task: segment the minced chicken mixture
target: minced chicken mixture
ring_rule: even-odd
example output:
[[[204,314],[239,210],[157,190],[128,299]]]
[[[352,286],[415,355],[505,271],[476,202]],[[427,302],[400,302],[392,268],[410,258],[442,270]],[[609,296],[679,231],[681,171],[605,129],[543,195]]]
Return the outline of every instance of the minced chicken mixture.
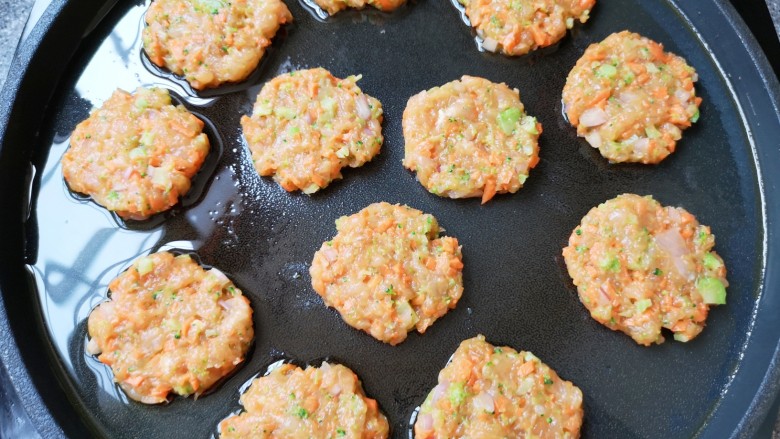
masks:
[[[699,109],[702,99],[696,95],[694,84],[698,78],[695,71],[683,58],[664,51],[662,45],[635,33],[625,31],[611,35],[602,42],[590,45],[569,74],[563,93],[564,108],[571,124],[577,128],[577,133],[612,162],[636,162],[655,165],[674,152],[684,130],[699,120]]]
[[[491,52],[500,52],[512,56],[524,55],[534,50],[555,44],[565,36],[567,31],[573,27],[576,21],[584,23],[589,19],[589,15],[596,2],[595,0],[458,0],[463,6],[471,24],[482,39],[482,47]]]
[[[252,116],[245,116],[241,119],[244,135],[251,151],[255,168],[261,176],[271,176],[287,191],[300,190],[307,194],[311,194],[329,185],[333,180],[342,178],[341,169],[348,166],[355,168],[363,165],[379,153],[383,140],[381,127],[383,111],[380,101],[363,93],[357,85],[360,76],[351,76],[345,79],[338,79],[325,69],[316,68],[283,74],[266,83],[257,97]]]
[[[272,39],[283,24],[292,22],[293,18],[285,4],[280,0],[153,0],[145,16],[146,25],[142,34],[144,50],[153,63],[185,78],[194,89],[201,90],[230,82],[239,82],[247,78],[257,67]]]
[[[245,412],[229,417],[220,423],[219,430],[221,439],[266,438],[313,439],[383,439],[388,437],[389,427],[387,420],[378,407],[377,402],[364,394],[360,380],[355,373],[345,366],[323,362],[319,368],[310,366],[305,369],[289,364],[284,364],[262,377],[255,379],[240,399]]]
[[[439,318],[455,307],[463,292],[462,271],[463,267],[461,250],[456,237],[439,237],[440,229],[435,217],[406,206],[394,205],[382,202],[373,204],[355,214],[339,218],[336,222],[337,234],[332,240],[325,242],[315,255],[310,270],[313,288],[323,299],[327,306],[336,308],[346,323],[370,334],[378,340],[395,345],[405,340],[409,331],[423,332]]]
[[[253,339],[254,334],[251,308],[248,300],[223,273],[216,269],[205,270],[188,255],[176,256],[168,252],[160,252],[139,258],[132,266],[109,284],[110,298],[93,309],[88,319],[88,331],[90,338],[86,349],[113,370],[115,380],[132,399],[149,404],[165,402],[171,392],[184,396],[202,394],[242,363]]]
[[[692,214],[681,208],[663,206],[651,197],[631,194],[624,194],[593,208],[574,230],[563,253],[569,273],[577,287],[580,299],[595,320],[614,330],[622,331],[644,346],[663,342],[662,327],[673,332],[675,340],[685,342],[694,338],[703,330],[710,306],[726,304],[726,268],[722,259],[713,250],[715,238],[708,226],[701,225]]]
[[[583,394],[573,383],[560,378],[557,373],[530,352],[517,351],[508,347],[496,347],[490,344],[481,335],[462,342],[447,365],[439,374],[437,386],[431,391],[419,410],[414,427],[414,439],[471,438],[550,438],[571,439],[578,438],[583,419]]]
[[[132,94],[119,89],[98,109],[76,127],[71,136],[69,150],[62,156],[62,169],[65,180],[72,191],[88,195],[97,203],[127,219],[141,220],[169,209],[178,203],[180,197],[189,191],[192,179],[201,167],[210,149],[208,137],[202,132],[204,123],[182,106],[173,105],[168,91],[160,88],[139,88]]]
[[[498,193],[515,193],[520,189],[539,160],[538,138],[543,127],[536,119],[526,113],[517,89],[476,77],[465,76],[460,79],[420,93],[410,98],[403,116],[403,129],[405,141],[405,154],[403,165],[416,173],[421,184],[434,194],[452,198],[481,197],[483,205]]]

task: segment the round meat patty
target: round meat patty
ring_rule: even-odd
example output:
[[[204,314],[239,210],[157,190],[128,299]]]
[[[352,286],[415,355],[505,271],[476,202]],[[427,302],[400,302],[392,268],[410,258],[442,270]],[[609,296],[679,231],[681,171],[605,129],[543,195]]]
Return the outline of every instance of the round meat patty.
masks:
[[[404,167],[417,172],[417,178],[431,193],[452,198],[481,197],[483,205],[497,193],[515,193],[522,187],[530,171],[538,162],[538,138],[542,128],[535,118],[526,114],[517,89],[511,89],[504,84],[496,84],[482,78],[463,76],[463,78],[420,93],[410,98],[403,115],[403,127],[405,146]]]
[[[362,76],[351,76],[345,79],[338,79],[325,69],[317,68],[280,75],[264,85],[257,98],[251,117],[244,116],[241,120],[244,134],[250,148],[255,167],[261,176],[271,176],[287,191],[301,190],[307,194],[311,194],[326,186],[335,179],[342,178],[341,169],[346,166],[358,167],[371,160],[380,150],[383,140],[381,131],[382,107],[379,101],[363,93],[356,84]]]
[[[415,439],[456,438],[552,438],[572,439],[578,438],[583,419],[582,392],[570,382],[563,380],[551,369],[530,352],[518,352],[508,347],[495,347],[487,342],[482,335],[462,342],[445,368],[439,373],[438,384],[429,394],[419,411],[414,427]]]
[[[246,412],[224,419],[219,425],[220,437],[224,439],[237,438],[256,438],[325,439],[345,438],[352,439],[381,439],[389,437],[389,426],[386,418],[379,410],[376,401],[365,396],[359,378],[347,367],[323,362],[319,368],[309,366],[304,370],[288,363],[274,369],[265,376],[255,379],[247,391],[239,398]]]
[[[395,10],[406,2],[406,0],[315,0],[316,4],[326,11],[327,11],[329,15],[333,15],[342,10],[349,8],[362,9],[368,5],[370,5],[382,11],[389,12]]]
[[[153,63],[183,77],[197,90],[218,86],[227,82],[239,82],[245,79],[254,71],[281,25],[292,21],[293,17],[282,0],[154,0],[145,16],[146,26],[142,34],[144,49]]]
[[[208,137],[202,132],[204,123],[181,106],[173,106],[168,90],[157,88],[138,88],[133,95],[118,89],[103,105],[77,126],[71,136],[69,150],[62,156],[62,168],[64,177],[72,191],[88,195],[96,202],[126,219],[141,220],[171,208],[191,188],[191,179],[201,167],[210,149]]]
[[[662,45],[634,33],[624,31],[611,35],[601,42],[590,46],[569,74],[563,92],[564,108],[571,124],[577,128],[577,133],[611,162],[638,162],[646,164],[657,164],[673,152],[685,128],[698,121],[701,98],[696,96],[694,84],[699,77],[683,58],[664,51]]]
[[[192,395],[199,396],[243,362],[254,336],[252,313],[249,302],[225,275],[216,269],[204,270],[188,255],[175,256],[167,252],[159,252],[136,260],[132,266],[109,284],[110,299],[94,308],[88,319],[88,331],[91,338],[86,350],[112,369],[115,380],[132,399],[149,404],[165,402],[170,392],[184,396]]]
[[[408,332],[416,330],[422,333],[436,320],[455,307],[462,294],[462,254],[456,238],[439,236],[440,229],[436,220],[433,216],[405,206],[383,203],[373,204],[353,215],[339,218],[336,223],[338,233],[334,239],[323,244],[320,250],[315,253],[310,271],[313,287],[327,306],[335,308],[349,325],[366,332],[381,341],[395,345],[405,340]]]
[[[596,2],[595,0],[458,0],[463,6],[471,24],[483,40],[482,47],[491,52],[499,51],[510,56],[524,55],[531,51],[554,44],[564,37],[568,29],[573,28],[575,20],[585,23],[589,18],[589,14]]]
[[[650,196],[623,194],[590,210],[569,238],[569,245],[562,250],[569,273],[578,289],[580,300],[590,312],[593,318],[611,329],[625,332],[641,345],[663,342],[662,327],[672,330],[675,340],[686,342],[697,336],[703,329],[710,305],[725,304],[727,283],[724,262],[713,250],[716,241],[708,226],[700,225],[695,217],[682,208],[664,207]]]

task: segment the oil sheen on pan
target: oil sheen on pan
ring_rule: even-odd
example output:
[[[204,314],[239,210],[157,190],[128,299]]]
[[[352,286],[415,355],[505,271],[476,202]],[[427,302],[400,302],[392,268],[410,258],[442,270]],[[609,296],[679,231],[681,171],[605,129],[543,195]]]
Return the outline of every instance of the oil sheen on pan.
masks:
[[[736,106],[715,63],[668,3],[651,6],[640,0],[616,0],[597,4],[586,23],[577,25],[556,44],[516,58],[479,51],[455,7],[445,2],[410,2],[391,12],[345,10],[323,21],[302,3],[286,2],[295,20],[277,33],[257,70],[245,82],[196,93],[183,82],[153,69],[141,54],[140,32],[147,2],[120,3],[83,44],[50,107],[42,133],[49,155],[36,164],[41,183],[36,208],[40,227],[38,257],[32,268],[47,330],[77,400],[92,416],[99,429],[109,437],[189,437],[215,431],[218,421],[240,411],[239,388],[277,360],[320,366],[324,358],[353,370],[390,424],[391,437],[406,437],[413,412],[436,385],[438,373],[461,342],[482,333],[491,343],[533,353],[585,394],[582,437],[690,437],[697,432],[727,387],[749,335],[756,267],[761,265],[759,196],[748,139]],[[171,403],[150,407],[131,401],[114,383],[109,370],[85,352],[88,314],[106,298],[108,284],[140,257],[163,250],[198,254],[202,266],[220,268],[252,304],[255,341],[243,365],[201,398],[174,398]],[[716,251],[728,266],[729,304],[710,309],[705,330],[691,342],[644,347],[591,319],[568,276],[561,251],[580,219],[593,207],[622,193],[651,195],[663,205],[684,207],[717,235]],[[381,201],[431,213],[463,247],[463,295],[456,306],[422,334],[410,333],[404,343],[391,347],[345,325],[311,288],[310,261],[322,244],[333,237],[333,221]],[[133,91],[139,86],[161,86],[201,120],[213,148],[181,204],[146,221],[122,221],[91,202],[70,195],[62,179],[60,160],[75,126],[119,88]],[[538,163],[521,190],[481,206],[479,197],[455,200],[430,194],[403,165],[402,113],[410,96],[465,76],[481,77],[521,90],[524,109],[543,125]],[[559,99],[568,73],[590,45],[626,28],[663,44],[665,50],[682,56],[699,74],[695,95],[703,97],[699,121],[687,130],[673,153],[658,165],[610,164],[565,121]],[[280,74],[322,66],[338,78],[362,74],[360,87],[382,103],[384,141],[380,155],[314,194],[289,193],[272,180],[258,176],[240,129],[240,116],[249,115],[263,85]],[[189,419],[186,425],[161,420]]]

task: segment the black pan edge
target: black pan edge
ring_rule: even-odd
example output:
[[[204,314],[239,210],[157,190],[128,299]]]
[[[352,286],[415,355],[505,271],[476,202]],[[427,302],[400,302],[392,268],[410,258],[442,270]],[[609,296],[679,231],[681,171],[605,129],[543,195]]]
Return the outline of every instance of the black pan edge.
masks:
[[[11,65],[5,85],[0,93],[0,102],[6,103],[0,110],[0,165],[13,164],[4,166],[12,172],[0,174],[0,203],[7,213],[0,218],[0,227],[11,232],[6,235],[0,253],[0,335],[0,363],[11,387],[8,391],[15,394],[38,434],[43,438],[86,437],[92,436],[82,421],[78,407],[69,401],[63,389],[65,380],[58,368],[50,367],[55,355],[53,347],[47,341],[42,323],[39,318],[17,318],[11,321],[9,316],[38,306],[34,298],[18,295],[19,291],[29,291],[28,278],[24,267],[25,229],[23,222],[27,209],[30,175],[30,168],[18,165],[30,163],[33,142],[29,141],[30,133],[35,135],[61,76],[84,36],[81,30],[94,28],[96,17],[101,17],[117,0],[91,0],[76,2],[54,0],[43,14],[29,36],[18,48]],[[83,13],[84,10],[96,11],[93,17]]]
[[[694,28],[701,29],[706,25],[722,30],[733,30],[747,51],[737,53],[724,37],[707,39],[699,35],[718,61],[722,70],[741,65],[755,65],[756,70],[741,68],[736,70],[741,76],[735,78],[725,75],[743,112],[741,116],[751,131],[751,143],[760,173],[762,204],[765,222],[763,287],[756,308],[757,314],[753,326],[753,334],[745,351],[737,377],[731,384],[730,391],[739,391],[740,378],[752,377],[753,381],[760,380],[756,391],[749,401],[745,401],[747,395],[741,395],[748,407],[743,415],[737,415],[729,404],[722,404],[713,411],[701,436],[708,436],[707,431],[715,437],[728,430],[730,438],[753,438],[772,406],[780,388],[780,340],[777,327],[779,323],[773,316],[762,315],[759,310],[778,306],[780,302],[777,297],[780,290],[780,257],[777,252],[780,247],[780,192],[780,174],[778,166],[780,155],[777,139],[780,129],[777,122],[780,111],[780,84],[766,57],[752,33],[731,4],[724,0],[716,0],[714,4],[722,15],[711,16],[700,12],[697,5],[690,2],[674,2],[685,18]],[[770,355],[769,367],[764,370],[758,370],[750,359],[762,353]],[[727,426],[735,420],[739,420],[734,430]],[[766,327],[774,327],[770,334],[761,330]],[[769,129],[758,129],[762,125],[769,126]]]
[[[699,437],[720,437],[749,438],[755,433],[780,389],[780,323],[764,310],[780,309],[780,200],[780,172],[767,164],[780,163],[780,151],[776,139],[780,132],[779,107],[780,85],[759,45],[733,7],[724,0],[715,0],[716,12],[699,10],[698,2],[673,1],[684,18],[696,29],[713,28],[719,31],[708,37],[700,36],[724,69],[738,72],[742,76],[730,78],[729,83],[742,110],[745,125],[751,129],[753,145],[764,145],[753,150],[759,164],[764,225],[764,266],[761,275],[763,286],[757,304],[752,334],[744,352],[744,358],[723,402],[715,409]],[[98,10],[117,1],[84,0],[77,2],[54,0],[17,53],[4,88],[0,93],[0,102],[9,103],[0,107],[0,163],[17,163],[12,172],[0,174],[0,203],[6,214],[0,218],[0,230],[20,231],[20,213],[25,211],[28,169],[18,163],[28,163],[32,141],[23,141],[36,131],[65,66],[80,43],[81,35],[73,33],[71,29],[88,29],[92,19],[76,10]],[[89,434],[79,419],[79,409],[69,403],[49,363],[55,354],[51,346],[44,342],[44,329],[33,319],[17,317],[12,323],[9,319],[10,313],[33,309],[33,298],[20,296],[13,286],[26,286],[23,234],[7,233],[0,256],[0,358],[15,392],[37,431],[44,437],[83,437]]]

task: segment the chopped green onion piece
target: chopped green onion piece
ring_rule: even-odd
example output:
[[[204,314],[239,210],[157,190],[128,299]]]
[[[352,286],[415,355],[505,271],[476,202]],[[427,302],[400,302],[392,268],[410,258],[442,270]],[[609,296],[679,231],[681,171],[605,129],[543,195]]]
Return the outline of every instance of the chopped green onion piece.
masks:
[[[147,274],[152,271],[154,267],[154,263],[151,257],[144,257],[139,259],[136,265],[136,267],[140,275],[143,276]]]
[[[653,126],[649,126],[644,129],[646,133],[649,138],[653,139],[661,137],[661,134],[659,130]]]
[[[449,386],[448,392],[448,398],[451,404],[456,407],[461,405],[465,401],[467,394],[464,383],[454,383]]]
[[[286,107],[279,107],[275,109],[274,108],[274,113],[278,116],[291,120],[295,118],[296,117],[296,113],[294,109]]]
[[[605,78],[613,78],[617,73],[616,67],[610,64],[603,64],[597,69],[596,74],[597,76]]]
[[[696,286],[703,299],[704,303],[709,304],[721,305],[726,303],[726,289],[722,282],[718,279],[710,277],[706,277],[698,280]]]
[[[642,299],[635,302],[635,309],[636,307],[637,314],[641,314],[645,312],[652,304],[652,303],[651,299]]]
[[[700,113],[698,109],[697,109],[693,116],[691,116],[690,121],[693,123],[699,122],[698,121],[700,117]]]
[[[513,132],[518,121],[522,115],[522,111],[518,108],[514,107],[503,110],[498,116],[497,119],[499,126],[504,133],[509,134]]]
[[[723,265],[721,261],[711,253],[707,253],[703,259],[703,264],[706,268],[710,270],[714,270],[719,269]]]
[[[528,116],[523,118],[520,125],[522,129],[530,134],[535,135],[539,134],[537,127],[537,120],[533,117]]]

